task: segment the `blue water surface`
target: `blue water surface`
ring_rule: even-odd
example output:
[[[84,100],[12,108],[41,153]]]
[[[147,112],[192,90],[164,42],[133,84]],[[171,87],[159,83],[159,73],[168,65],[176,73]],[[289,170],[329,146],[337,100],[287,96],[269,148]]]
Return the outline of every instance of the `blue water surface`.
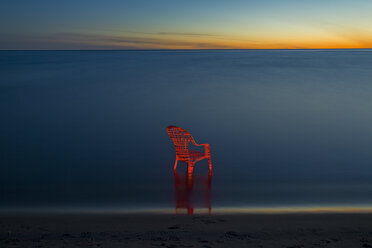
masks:
[[[0,209],[25,208],[108,208],[129,209],[162,207],[171,208],[175,206],[176,190],[173,169],[175,155],[173,145],[165,130],[168,125],[177,125],[189,131],[198,143],[209,143],[212,151],[213,174],[210,190],[212,207],[260,207],[346,205],[372,205],[372,50],[230,50],[182,51],[0,51]],[[208,161],[197,162],[194,173],[201,177],[208,175]],[[195,207],[203,207],[203,200],[193,200]],[[186,170],[186,164],[180,163],[178,169],[181,174]],[[196,179],[193,189],[197,194],[200,185]]]

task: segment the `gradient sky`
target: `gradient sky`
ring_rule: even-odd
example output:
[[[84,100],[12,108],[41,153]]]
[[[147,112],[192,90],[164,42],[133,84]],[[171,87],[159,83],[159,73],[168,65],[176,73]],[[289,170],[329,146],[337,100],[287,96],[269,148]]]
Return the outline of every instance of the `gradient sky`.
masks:
[[[62,0],[1,0],[0,5],[0,50],[17,49],[222,49],[220,48],[232,49],[319,48],[372,48],[372,0],[263,0],[259,1],[243,0],[140,0]]]

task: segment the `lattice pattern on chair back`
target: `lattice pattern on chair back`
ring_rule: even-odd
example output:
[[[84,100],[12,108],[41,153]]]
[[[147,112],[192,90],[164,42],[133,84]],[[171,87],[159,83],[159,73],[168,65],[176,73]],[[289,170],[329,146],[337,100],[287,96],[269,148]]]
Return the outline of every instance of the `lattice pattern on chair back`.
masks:
[[[172,140],[175,146],[176,151],[176,155],[178,160],[188,162],[189,158],[188,146],[190,141],[194,139],[193,138],[190,133],[189,133],[185,130],[179,127],[173,126],[168,126],[167,129],[168,134]]]

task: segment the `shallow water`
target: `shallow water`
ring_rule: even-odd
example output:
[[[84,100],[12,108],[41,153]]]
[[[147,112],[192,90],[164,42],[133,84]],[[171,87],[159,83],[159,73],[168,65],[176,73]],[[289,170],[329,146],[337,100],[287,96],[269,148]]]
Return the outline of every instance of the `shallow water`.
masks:
[[[262,50],[196,51],[0,51],[0,209],[56,208],[117,209],[175,208],[180,198],[189,202],[194,209],[234,207],[239,208],[273,208],[303,206],[372,206],[372,113],[372,50]],[[212,154],[213,174],[208,185],[208,161],[196,163],[192,185],[185,178],[180,191],[173,172],[174,148],[166,132],[167,125],[177,125],[189,131],[198,143],[210,143]],[[185,177],[186,164],[179,163],[179,174]]]

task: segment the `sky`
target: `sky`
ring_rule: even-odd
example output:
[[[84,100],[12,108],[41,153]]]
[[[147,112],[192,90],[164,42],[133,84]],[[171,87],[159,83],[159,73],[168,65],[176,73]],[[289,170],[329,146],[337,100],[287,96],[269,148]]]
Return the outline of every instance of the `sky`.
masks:
[[[372,0],[255,0],[130,0],[31,0],[1,0],[0,5],[0,50],[79,49],[309,49],[332,48],[372,48]]]

